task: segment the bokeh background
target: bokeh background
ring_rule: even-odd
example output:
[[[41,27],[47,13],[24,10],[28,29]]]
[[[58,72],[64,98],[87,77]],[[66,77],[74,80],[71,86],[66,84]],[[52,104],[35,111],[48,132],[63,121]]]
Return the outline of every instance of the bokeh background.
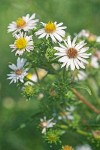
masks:
[[[68,33],[69,32],[73,34],[78,32],[82,29],[88,29],[95,34],[100,35],[100,0],[0,0],[0,36],[1,34],[0,41],[0,150],[41,150],[48,149],[47,146],[41,139],[37,129],[34,125],[34,119],[31,119],[31,116],[37,111],[38,103],[36,100],[30,101],[27,102],[22,96],[16,85],[12,84],[13,85],[9,85],[9,81],[7,81],[7,75],[5,74],[9,73],[9,71],[8,66],[9,62],[15,62],[16,58],[9,48],[9,44],[13,42],[11,34],[7,34],[7,27],[9,23],[24,15],[28,14],[36,13],[38,18],[40,19],[40,21],[46,22],[50,20],[56,21],[59,22],[64,22],[64,25],[67,25],[68,29]],[[77,142],[78,143],[82,144],[80,140],[76,142],[71,140],[70,144],[72,141],[74,146]],[[73,139],[75,139],[79,137],[77,137],[73,135]]]

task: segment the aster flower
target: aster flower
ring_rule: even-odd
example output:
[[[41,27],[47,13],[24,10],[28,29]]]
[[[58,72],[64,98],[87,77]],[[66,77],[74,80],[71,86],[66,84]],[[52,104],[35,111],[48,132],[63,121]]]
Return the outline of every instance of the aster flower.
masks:
[[[68,108],[67,106],[66,110],[63,111],[59,113],[58,119],[61,120],[68,120],[66,119],[70,120],[73,120],[74,118],[72,114],[75,109],[75,107],[71,106]]]
[[[42,129],[42,133],[45,134],[46,134],[47,127],[48,128],[52,128],[55,124],[53,121],[52,123],[53,119],[53,118],[49,120],[46,120],[46,117],[42,118],[44,119],[40,119],[40,126]]]
[[[29,52],[34,49],[33,44],[32,35],[30,36],[28,36],[22,32],[18,33],[20,34],[15,34],[15,36],[16,40],[15,40],[14,44],[9,45],[10,47],[11,49],[12,47],[12,52],[15,51],[16,51],[15,55],[18,55],[16,54],[21,55],[26,51]]]
[[[34,72],[34,74],[28,73],[26,77],[28,78],[26,79],[32,80],[30,81],[37,82],[38,81],[37,76]]]
[[[66,145],[62,147],[62,150],[75,150],[71,147],[72,146]]]
[[[98,70],[99,66],[98,59],[96,56],[93,56],[92,55],[90,64],[93,68],[97,68]]]
[[[81,68],[85,69],[85,68],[84,64],[88,64],[88,61],[85,59],[90,57],[89,56],[92,54],[87,54],[86,52],[89,48],[90,47],[85,47],[86,43],[83,42],[85,41],[82,41],[78,43],[76,43],[77,37],[74,38],[72,42],[71,43],[71,38],[69,35],[65,41],[64,40],[65,45],[63,45],[59,43],[59,46],[61,47],[55,47],[53,48],[59,52],[55,53],[55,55],[59,58],[58,61],[63,63],[61,67],[65,67],[66,66],[67,71],[69,67],[69,65],[71,70],[75,70],[75,68],[79,69]]]
[[[14,82],[15,83],[19,81],[22,82],[24,82],[24,80],[23,80],[26,75],[27,75],[27,70],[28,72],[29,68],[24,68],[25,66],[26,64],[27,66],[26,59],[21,58],[23,59],[19,58],[17,60],[17,65],[13,64],[8,66],[10,67],[9,68],[13,70],[13,72],[12,70],[10,74],[7,74],[8,78],[6,78],[11,80],[10,84],[11,83]]]
[[[76,35],[80,38],[83,37],[88,38],[90,34],[91,33],[87,30],[83,29]]]
[[[38,39],[46,37],[47,40],[49,36],[51,38],[53,42],[57,42],[57,41],[61,42],[62,41],[64,36],[65,36],[65,31],[63,30],[67,28],[65,26],[61,26],[64,24],[62,23],[57,24],[57,22],[50,22],[50,21],[47,23],[43,23],[42,21],[43,28],[37,31],[35,34],[39,36],[38,38],[40,38]]]
[[[84,80],[88,77],[87,76],[86,72],[85,72],[81,70],[79,70],[76,75],[75,78],[75,80]]]
[[[83,37],[87,39],[89,42],[93,42],[94,41],[98,43],[100,43],[100,36],[97,36],[92,33],[91,34],[88,30],[84,30],[84,29],[80,31],[77,35],[79,38]]]
[[[90,64],[93,68],[97,68],[98,70],[99,66],[100,56],[100,51],[98,50],[93,54],[95,55],[92,55],[91,59]]]
[[[38,21],[38,19],[35,19],[35,14],[31,14],[33,15],[31,17],[28,13],[26,16],[21,16],[23,17],[19,18],[15,21],[14,21],[10,24],[9,24],[8,28],[8,32],[13,32],[15,34],[17,32],[22,31],[20,30],[29,31],[33,29],[34,29]]]
[[[28,73],[27,75],[27,79],[28,79],[34,82],[38,82],[38,78],[40,81],[47,73],[48,72],[43,69],[37,69],[37,74],[35,73],[31,74],[33,73]]]
[[[73,120],[74,119],[73,115],[69,112],[65,111],[61,112],[60,111],[58,118],[60,120],[68,120],[66,119],[70,120]]]
[[[92,132],[92,133],[94,137],[94,138],[99,139],[100,139],[100,130],[96,130]]]

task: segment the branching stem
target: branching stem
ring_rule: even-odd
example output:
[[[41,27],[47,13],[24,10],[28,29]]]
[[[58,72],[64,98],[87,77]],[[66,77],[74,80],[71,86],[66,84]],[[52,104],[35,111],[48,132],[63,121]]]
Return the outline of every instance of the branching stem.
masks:
[[[71,88],[72,92],[76,95],[76,97],[86,105],[95,112],[95,113],[100,114],[100,110],[99,110],[89,102],[75,89],[73,88]]]

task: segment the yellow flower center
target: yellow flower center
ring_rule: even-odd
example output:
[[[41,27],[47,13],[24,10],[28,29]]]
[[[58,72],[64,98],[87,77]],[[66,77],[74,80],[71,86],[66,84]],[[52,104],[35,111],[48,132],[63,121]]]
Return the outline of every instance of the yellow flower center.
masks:
[[[52,22],[48,22],[45,26],[45,32],[49,33],[53,33],[56,29],[56,27],[54,23]]]
[[[74,149],[70,146],[67,145],[63,147],[63,150],[72,150]]]
[[[100,130],[95,130],[97,131],[93,131],[93,134],[94,138],[99,139],[100,139]]]
[[[16,40],[15,43],[16,48],[20,49],[20,50],[26,47],[27,43],[26,39],[24,38],[20,38]]]
[[[75,58],[77,55],[78,54],[76,49],[74,48],[69,48],[67,52],[67,56],[70,58]]]
[[[31,80],[33,75],[30,73],[28,73],[26,77],[27,77],[27,79]]]
[[[18,28],[21,28],[25,26],[26,24],[26,22],[22,19],[24,18],[18,18],[16,22]]]
[[[21,75],[22,74],[22,70],[20,69],[18,69],[15,71],[16,75]]]
[[[90,34],[88,38],[88,41],[91,42],[95,41],[96,40],[96,36],[92,34]]]

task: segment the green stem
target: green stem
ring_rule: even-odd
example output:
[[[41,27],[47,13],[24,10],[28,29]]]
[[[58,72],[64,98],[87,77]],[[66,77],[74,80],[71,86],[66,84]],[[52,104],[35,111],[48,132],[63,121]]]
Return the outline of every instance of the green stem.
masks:
[[[82,135],[87,136],[90,134],[86,132],[79,129],[78,128],[77,133],[78,133]]]
[[[76,129],[75,131],[79,134],[86,136],[89,136],[91,134],[80,129]],[[67,130],[68,128],[68,126],[64,125],[58,125],[56,126],[62,129]]]

